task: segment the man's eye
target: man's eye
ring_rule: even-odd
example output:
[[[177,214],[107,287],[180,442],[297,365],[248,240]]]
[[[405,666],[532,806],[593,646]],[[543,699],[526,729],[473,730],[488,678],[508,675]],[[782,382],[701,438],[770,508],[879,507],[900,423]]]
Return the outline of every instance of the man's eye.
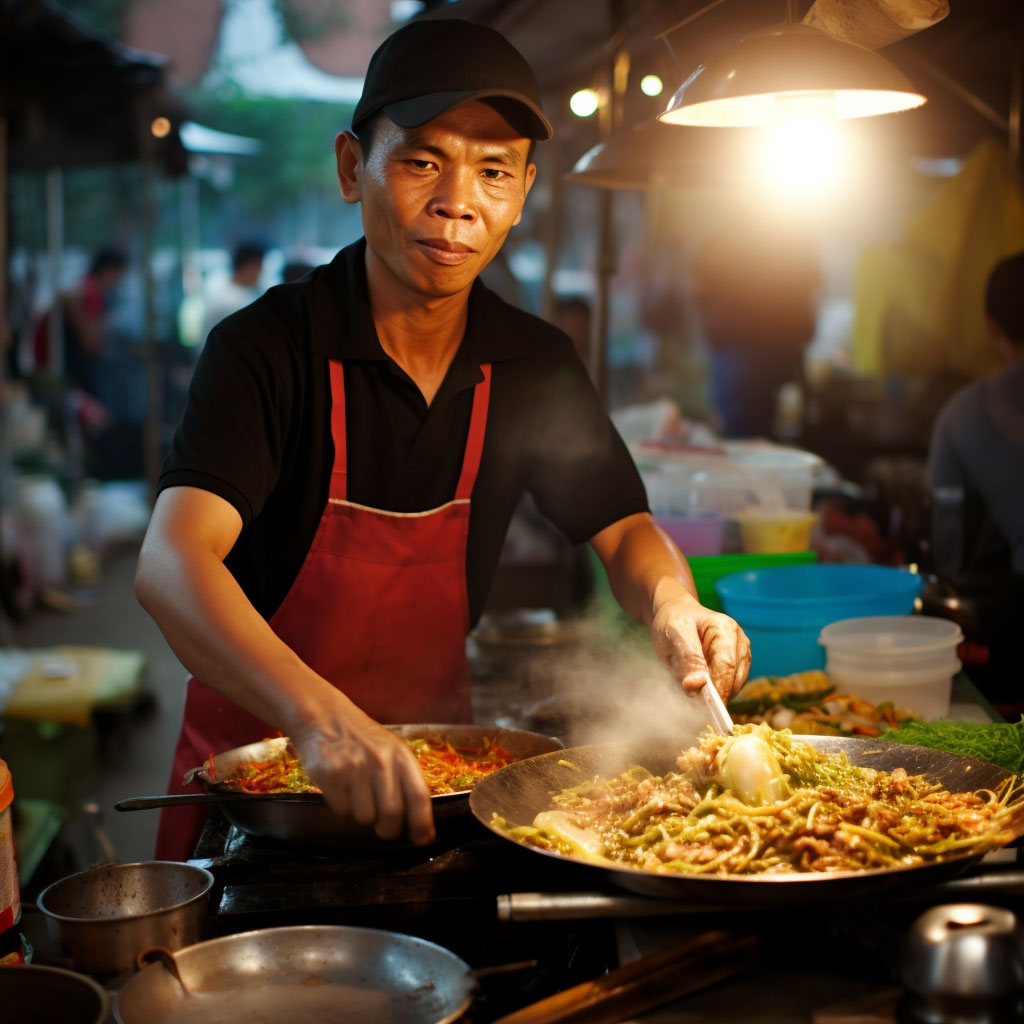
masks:
[[[496,168],[487,168],[482,173],[487,180],[497,181],[503,178],[509,177],[508,173]]]
[[[428,160],[418,159],[411,159],[409,162],[410,165],[419,170],[428,170],[433,166],[433,162]]]

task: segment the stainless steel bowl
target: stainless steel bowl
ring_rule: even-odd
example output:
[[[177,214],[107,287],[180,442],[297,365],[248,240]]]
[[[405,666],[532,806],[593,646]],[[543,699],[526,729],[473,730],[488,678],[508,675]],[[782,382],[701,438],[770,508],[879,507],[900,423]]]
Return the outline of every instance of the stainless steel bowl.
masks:
[[[0,966],[0,1017],[6,1021],[60,1022],[64,1024],[107,1024],[110,1012],[110,999],[108,993],[95,980],[62,968],[40,965],[20,965]]]
[[[906,989],[901,1015],[903,1019],[924,1024],[995,1024],[1003,1021],[1024,1020],[1024,931],[1013,913],[1003,908],[978,904],[960,903],[934,907],[917,919],[905,937],[901,947],[900,964],[901,977]]]

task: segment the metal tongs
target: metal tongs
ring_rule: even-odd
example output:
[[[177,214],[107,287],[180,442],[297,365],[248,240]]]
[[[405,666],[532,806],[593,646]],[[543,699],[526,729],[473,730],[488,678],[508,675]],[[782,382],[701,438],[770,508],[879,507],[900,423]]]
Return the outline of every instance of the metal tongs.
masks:
[[[718,732],[724,735],[732,735],[734,725],[726,706],[708,674],[706,684],[696,693],[690,691],[690,696],[703,702],[713,727]]]

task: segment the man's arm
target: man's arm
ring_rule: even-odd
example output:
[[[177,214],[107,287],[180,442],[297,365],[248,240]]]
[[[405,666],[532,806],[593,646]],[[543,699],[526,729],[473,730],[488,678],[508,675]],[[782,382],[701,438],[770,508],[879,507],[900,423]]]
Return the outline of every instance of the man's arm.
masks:
[[[362,824],[374,823],[381,838],[395,838],[406,821],[413,842],[427,842],[434,837],[429,793],[414,756],[406,743],[362,713],[343,693],[305,664],[275,633],[254,608],[222,562],[241,533],[242,519],[232,505],[212,493],[189,487],[171,487],[159,494],[141,551],[135,585],[139,601],[157,623],[175,654],[188,670],[212,688],[290,736],[328,803],[340,814],[351,814]]]
[[[649,512],[625,517],[593,536],[591,543],[606,568],[613,593],[627,614],[648,626],[656,653],[673,671],[687,690],[699,690],[709,677],[726,702],[744,683],[750,664],[750,642],[735,621],[700,604],[692,578],[684,557],[654,522]]]

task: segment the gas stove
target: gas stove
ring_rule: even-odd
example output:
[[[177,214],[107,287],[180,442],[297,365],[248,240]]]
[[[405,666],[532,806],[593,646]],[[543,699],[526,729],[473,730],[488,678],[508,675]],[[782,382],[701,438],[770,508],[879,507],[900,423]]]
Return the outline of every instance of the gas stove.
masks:
[[[447,823],[436,843],[428,847],[320,852],[284,845],[243,833],[213,812],[191,861],[210,869],[216,880],[211,907],[214,934],[304,923],[341,924],[385,929],[428,939],[454,952],[475,969],[519,963],[519,971],[486,979],[472,1011],[472,1022],[480,1024],[549,994],[596,977],[620,964],[715,928],[756,940],[758,951],[738,977],[688,997],[682,1017],[670,1008],[643,1016],[645,1022],[689,1021],[705,1010],[723,1023],[798,1020],[843,1021],[845,1008],[872,1006],[875,1020],[886,1021],[899,996],[898,965],[900,942],[919,913],[935,903],[976,899],[1000,901],[1021,913],[1021,897],[957,881],[917,893],[888,891],[877,899],[770,908],[689,906],[623,893],[600,871],[539,856],[493,835],[469,815]],[[1004,869],[1015,868],[1015,850],[1004,850]],[[559,894],[561,911],[546,894]]]

